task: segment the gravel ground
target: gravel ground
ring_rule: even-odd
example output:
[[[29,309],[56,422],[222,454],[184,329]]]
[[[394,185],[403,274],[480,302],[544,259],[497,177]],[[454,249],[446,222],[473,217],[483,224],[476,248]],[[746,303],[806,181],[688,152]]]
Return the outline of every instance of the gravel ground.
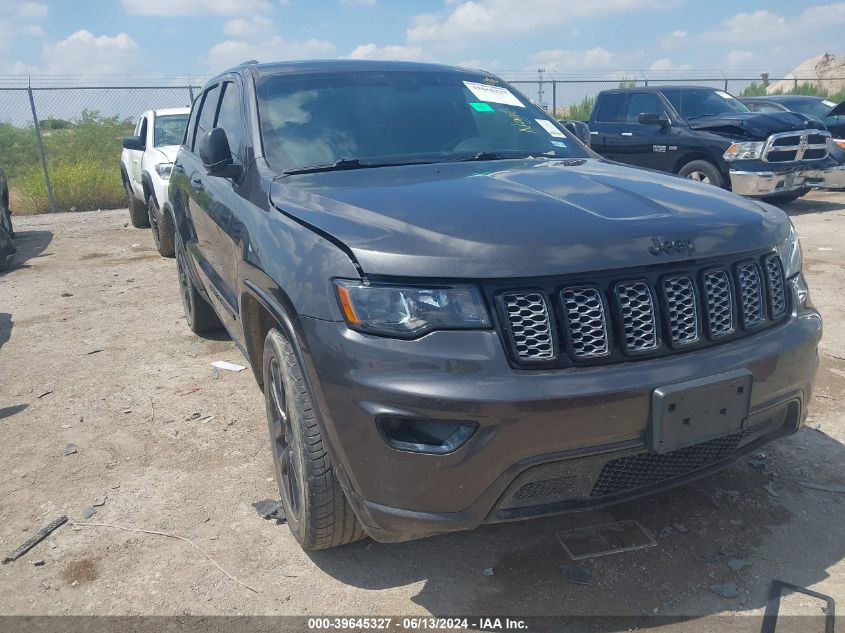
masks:
[[[714,476],[650,498],[600,511],[481,529],[395,545],[364,541],[338,550],[306,554],[296,544],[286,526],[259,518],[252,503],[276,496],[261,395],[249,370],[236,373],[211,368],[215,359],[246,363],[227,337],[197,338],[186,327],[178,295],[174,261],[157,256],[149,231],[129,228],[125,210],[15,218],[19,266],[0,277],[0,553],[4,555],[61,513],[78,523],[97,496],[106,499],[89,521],[175,533],[188,538],[252,591],[231,580],[185,541],[105,527],[64,526],[22,559],[0,567],[0,614],[361,614],[678,615],[685,631],[727,630],[714,616],[762,614],[771,579],[781,579],[845,601],[845,495],[800,487],[799,479],[845,485],[845,427],[841,402],[845,395],[845,266],[845,195],[815,194],[786,207],[802,235],[810,284],[826,320],[817,391],[806,429],[766,448],[767,474],[744,461]],[[657,537],[657,547],[588,560],[580,566],[576,585],[560,569],[571,562],[554,535],[563,528],[634,518]],[[796,614],[821,614],[817,601],[796,598],[788,607]],[[737,597],[717,596],[710,587],[735,582]],[[733,558],[751,563],[736,571],[728,565]],[[655,618],[654,627],[677,630]],[[64,455],[68,443],[77,446],[74,454]]]

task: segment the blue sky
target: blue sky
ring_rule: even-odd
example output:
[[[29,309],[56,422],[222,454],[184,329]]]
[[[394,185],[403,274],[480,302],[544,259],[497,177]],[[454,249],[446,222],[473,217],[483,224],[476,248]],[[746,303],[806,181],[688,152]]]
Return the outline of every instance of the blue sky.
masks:
[[[425,60],[487,68],[499,72],[532,72],[542,67],[558,78],[577,73],[601,76],[620,70],[693,72],[703,70],[787,72],[809,57],[824,53],[845,54],[845,3],[801,2],[778,0],[740,2],[688,0],[385,0],[44,0],[37,2],[3,0],[0,4],[0,74],[105,75],[209,75],[251,57],[264,61],[284,59],[350,57]]]

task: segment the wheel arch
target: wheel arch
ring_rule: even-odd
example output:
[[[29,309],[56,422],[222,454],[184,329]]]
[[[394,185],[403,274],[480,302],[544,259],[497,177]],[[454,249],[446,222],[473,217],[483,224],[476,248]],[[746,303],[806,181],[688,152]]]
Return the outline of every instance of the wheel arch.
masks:
[[[151,196],[155,200],[158,205],[159,202],[155,193],[155,189],[152,182],[152,179],[148,171],[142,172],[142,187],[145,205]]]

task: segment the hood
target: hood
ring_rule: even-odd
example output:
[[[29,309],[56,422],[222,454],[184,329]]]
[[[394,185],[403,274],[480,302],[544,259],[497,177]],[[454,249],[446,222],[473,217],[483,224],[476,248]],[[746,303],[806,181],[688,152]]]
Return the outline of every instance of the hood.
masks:
[[[825,125],[817,119],[803,114],[792,112],[737,112],[686,120],[689,127],[696,130],[704,130],[724,135],[733,138],[759,140],[764,140],[771,134],[812,128],[825,129]]]
[[[284,176],[273,181],[269,197],[276,208],[344,244],[350,250],[366,274],[420,277],[470,278],[538,277],[658,264],[686,258],[682,254],[654,255],[649,250],[654,240],[694,240],[694,257],[705,258],[768,247],[787,237],[789,226],[785,213],[771,206],[754,203],[712,186],[597,159],[507,161],[421,165]]]
[[[158,162],[174,162],[180,148],[180,145],[167,145],[163,146],[159,146],[152,149],[157,154],[154,159]]]

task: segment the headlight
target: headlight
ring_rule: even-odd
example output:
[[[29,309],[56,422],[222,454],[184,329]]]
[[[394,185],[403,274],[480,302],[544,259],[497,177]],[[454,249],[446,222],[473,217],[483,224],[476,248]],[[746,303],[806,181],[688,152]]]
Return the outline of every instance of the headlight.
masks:
[[[158,174],[161,178],[165,180],[169,180],[172,171],[173,163],[160,163],[155,165],[155,169]]]
[[[350,327],[364,332],[401,338],[413,338],[434,330],[443,329],[477,329],[490,327],[490,319],[479,290],[472,286],[453,286],[407,287],[337,280],[335,284],[343,313]]]
[[[803,267],[803,255],[798,235],[793,225],[790,222],[790,231],[788,236],[778,247],[778,251],[783,264],[785,277],[788,279],[801,271]]]
[[[733,144],[724,152],[723,157],[725,161],[744,160],[751,160],[760,159],[764,148],[765,142],[742,142]]]

